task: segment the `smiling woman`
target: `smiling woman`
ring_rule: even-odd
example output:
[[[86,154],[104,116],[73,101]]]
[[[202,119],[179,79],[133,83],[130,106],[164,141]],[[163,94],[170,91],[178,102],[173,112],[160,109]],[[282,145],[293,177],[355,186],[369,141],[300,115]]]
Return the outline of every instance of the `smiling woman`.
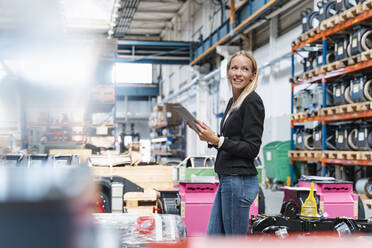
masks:
[[[219,178],[220,183],[216,194],[210,215],[207,231],[207,235],[228,235],[247,234],[248,230],[249,216],[249,210],[258,192],[258,184],[257,171],[254,164],[254,160],[258,155],[262,141],[262,137],[265,114],[264,106],[260,97],[255,91],[258,79],[258,70],[256,61],[254,57],[246,51],[239,51],[230,57],[226,68],[229,82],[232,87],[232,97],[229,101],[220,124],[220,130],[218,135],[203,122],[199,121],[195,122],[200,140],[208,142],[208,146],[216,148],[218,151],[214,168]]]

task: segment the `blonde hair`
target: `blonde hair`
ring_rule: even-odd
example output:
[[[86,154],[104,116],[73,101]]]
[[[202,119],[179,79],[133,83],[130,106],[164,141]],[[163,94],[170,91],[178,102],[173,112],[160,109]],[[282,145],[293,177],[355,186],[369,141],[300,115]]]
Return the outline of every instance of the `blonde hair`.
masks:
[[[252,67],[252,73],[255,73],[255,76],[253,80],[246,86],[237,99],[233,103],[231,107],[229,113],[233,110],[238,109],[246,97],[247,96],[251,93],[257,88],[258,80],[258,72],[257,63],[255,59],[251,54],[244,50],[241,50],[232,55],[229,60],[227,64],[227,72],[229,71],[231,64],[232,60],[236,57],[240,55],[247,57],[251,61]],[[229,77],[229,82],[231,85],[230,79]]]

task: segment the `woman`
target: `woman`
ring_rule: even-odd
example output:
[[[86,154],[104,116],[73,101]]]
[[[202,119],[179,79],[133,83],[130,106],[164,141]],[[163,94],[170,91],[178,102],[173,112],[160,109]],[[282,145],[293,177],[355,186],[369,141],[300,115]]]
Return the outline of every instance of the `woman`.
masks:
[[[255,90],[257,86],[258,77],[257,64],[253,56],[245,51],[239,51],[232,56],[227,65],[227,70],[228,80],[232,88],[232,97],[229,101],[225,111],[224,117],[221,122],[221,126],[220,135],[218,135],[203,122],[196,123],[200,140],[207,141],[210,146],[216,147],[218,151],[215,164],[215,170],[219,177],[220,183],[211,212],[207,231],[207,235],[216,235],[221,234],[230,235],[247,234],[248,230],[249,216],[249,208],[256,197],[258,192],[258,184],[257,171],[254,165],[254,160],[258,154],[260,149],[265,114],[263,102]]]

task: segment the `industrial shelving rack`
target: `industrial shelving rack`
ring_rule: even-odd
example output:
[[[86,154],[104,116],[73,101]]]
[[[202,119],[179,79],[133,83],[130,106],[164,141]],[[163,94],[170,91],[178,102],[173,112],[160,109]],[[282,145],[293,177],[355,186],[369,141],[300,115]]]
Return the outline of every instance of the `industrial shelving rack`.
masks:
[[[185,156],[184,149],[184,138],[183,140],[184,132],[184,124],[176,125],[169,125],[166,123],[162,123],[155,126],[150,126],[150,130],[154,132],[158,132],[163,130],[167,130],[167,135],[158,136],[151,139],[151,146],[152,150],[151,153],[153,157],[158,163],[161,157],[165,157],[169,159],[176,159],[183,160]],[[165,149],[153,149],[154,144],[158,144],[163,145]],[[171,144],[169,144],[175,142],[179,142],[176,148],[172,149]],[[170,131],[171,129],[176,130],[176,133],[171,133]]]
[[[293,118],[294,110],[294,88],[299,85],[304,84],[309,84],[320,81],[322,83],[323,99],[323,103],[321,111],[326,109],[327,97],[326,91],[327,89],[326,84],[329,79],[361,70],[372,67],[372,52],[371,50],[361,59],[342,68],[335,68],[329,69],[326,64],[327,48],[327,37],[367,20],[372,19],[372,1],[367,1],[362,4],[358,5],[352,9],[347,10],[349,13],[344,13],[337,23],[323,25],[323,21],[318,28],[306,33],[313,33],[308,37],[301,37],[292,43],[291,60],[291,74],[292,78],[290,79],[291,87],[291,150],[289,153],[290,159],[290,172],[291,182],[293,185],[294,167],[295,161],[313,161],[320,162],[322,167],[322,176],[326,176],[327,172],[327,164],[359,165],[364,166],[372,166],[372,158],[362,159],[347,159],[331,158],[326,155],[326,145],[327,123],[338,121],[367,118],[372,118],[372,103],[364,109],[360,111],[356,111],[349,113],[338,113],[330,115],[320,115],[311,117],[305,116],[298,118]],[[316,156],[293,156],[294,148],[294,142],[293,138],[295,130],[293,126],[297,123],[311,122],[314,121],[320,121],[322,126],[322,151]],[[316,42],[322,42],[322,66],[316,72],[305,77],[295,77],[295,54],[297,50],[308,44],[312,44]],[[350,18],[345,18],[348,14]]]
[[[151,134],[151,154],[154,161],[159,162],[162,158],[166,158],[168,161],[182,161],[185,157],[184,140],[185,132],[185,125],[181,117],[173,110],[171,106],[176,105],[180,105],[177,103],[166,103],[161,106],[156,106],[150,117],[150,121],[149,126]]]

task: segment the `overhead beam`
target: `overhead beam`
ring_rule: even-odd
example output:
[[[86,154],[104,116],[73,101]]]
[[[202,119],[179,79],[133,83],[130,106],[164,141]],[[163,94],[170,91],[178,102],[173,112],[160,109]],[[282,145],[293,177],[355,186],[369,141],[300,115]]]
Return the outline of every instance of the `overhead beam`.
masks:
[[[148,14],[146,13],[157,14],[173,14],[173,15],[177,13],[177,10],[167,10],[161,9],[157,10],[151,9],[140,9],[138,8],[136,13],[143,13]]]
[[[244,31],[249,25],[253,23],[259,18],[263,16],[270,10],[275,11],[274,7],[281,3],[285,3],[289,0],[271,0],[267,2],[265,1],[246,1],[243,5],[239,6],[239,11],[235,14],[239,17],[235,19],[240,21],[236,23],[235,27],[232,30],[228,20],[219,27],[197,47],[195,48],[193,56],[195,59],[191,63],[192,66],[199,62],[210,53],[215,50],[217,46],[222,45],[227,43],[233,39],[238,35]]]

